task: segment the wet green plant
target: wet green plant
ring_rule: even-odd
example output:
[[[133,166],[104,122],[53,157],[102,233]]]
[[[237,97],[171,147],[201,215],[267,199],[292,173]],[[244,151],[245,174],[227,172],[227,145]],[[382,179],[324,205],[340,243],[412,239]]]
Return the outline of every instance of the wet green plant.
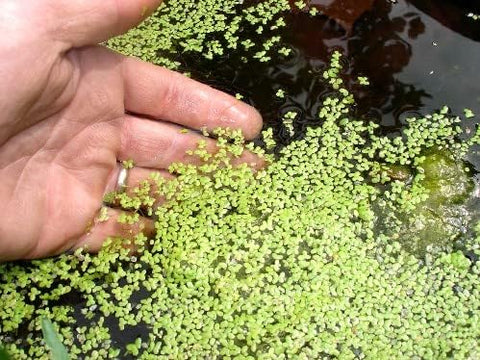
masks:
[[[370,85],[369,81],[367,77],[363,77],[361,76],[359,77],[358,78],[358,83],[361,85],[366,86]]]
[[[275,95],[280,99],[286,98],[285,97],[285,90],[281,89],[278,89]]]
[[[295,133],[294,126],[294,122],[298,115],[295,111],[289,111],[283,115],[282,120],[283,125],[290,137],[293,137]]]
[[[475,115],[473,111],[470,109],[466,108],[465,107],[464,112],[466,118],[471,118],[475,117]]]

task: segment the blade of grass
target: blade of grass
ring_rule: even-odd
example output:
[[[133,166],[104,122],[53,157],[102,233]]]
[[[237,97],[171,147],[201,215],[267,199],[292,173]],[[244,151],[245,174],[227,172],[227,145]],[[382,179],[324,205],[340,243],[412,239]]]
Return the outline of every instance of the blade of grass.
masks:
[[[60,340],[58,335],[52,323],[49,319],[43,318],[42,321],[42,331],[45,342],[47,346],[51,352],[51,360],[69,360],[68,352],[65,347]]]
[[[4,348],[0,345],[0,360],[9,360],[11,359],[9,355]]]

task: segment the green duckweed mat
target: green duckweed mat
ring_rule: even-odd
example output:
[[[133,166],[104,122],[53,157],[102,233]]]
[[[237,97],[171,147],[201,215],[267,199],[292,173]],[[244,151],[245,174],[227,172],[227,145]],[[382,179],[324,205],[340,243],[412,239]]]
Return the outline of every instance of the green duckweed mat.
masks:
[[[244,142],[239,132],[216,130],[220,151],[214,155],[207,154],[202,143],[194,153],[205,161],[203,166],[175,164],[170,169],[177,177],[169,182],[154,177],[137,189],[136,196],[115,195],[125,208],[154,214],[158,233],[153,240],[138,234],[135,241],[139,253],[129,253],[126,239],[110,239],[98,256],[79,251],[50,259],[0,265],[0,342],[14,359],[50,359],[50,354],[41,334],[42,320],[49,318],[72,359],[403,359],[480,358],[479,229],[468,210],[468,203],[473,201],[475,184],[469,165],[463,161],[470,148],[479,143],[480,133],[462,134],[459,119],[446,107],[431,115],[410,119],[397,137],[383,137],[376,124],[353,117],[354,96],[343,85],[341,54],[335,51],[323,74],[324,85],[333,91],[323,99],[316,125],[308,128],[302,138],[278,149],[269,128],[262,134],[262,149]],[[288,1],[266,1],[246,7],[238,1],[172,0],[138,28],[108,43],[111,47],[152,62],[176,68],[175,57],[182,52],[196,52],[208,60],[232,51],[252,61],[266,62],[274,56],[290,54],[276,31],[284,25],[283,15],[289,8]],[[247,165],[233,166],[231,159],[240,155],[244,146],[268,158],[269,166],[254,173]],[[295,132],[296,113],[278,119],[287,132]],[[157,196],[167,199],[160,208],[152,208],[152,188]],[[252,38],[242,32],[253,28],[258,37]],[[459,222],[470,230],[460,233]],[[368,87],[368,79],[358,80]],[[134,222],[134,216],[121,221]]]

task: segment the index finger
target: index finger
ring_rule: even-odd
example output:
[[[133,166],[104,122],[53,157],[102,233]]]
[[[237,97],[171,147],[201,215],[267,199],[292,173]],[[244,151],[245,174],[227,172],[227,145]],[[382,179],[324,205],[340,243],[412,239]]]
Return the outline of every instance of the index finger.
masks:
[[[246,139],[251,139],[258,135],[262,127],[262,119],[260,114],[252,107],[229,95],[170,70],[132,58],[125,58],[123,62],[123,69],[125,97],[124,101],[126,110],[138,114],[175,123],[194,129],[200,129],[204,127],[210,130],[219,127],[227,127],[241,130]]]

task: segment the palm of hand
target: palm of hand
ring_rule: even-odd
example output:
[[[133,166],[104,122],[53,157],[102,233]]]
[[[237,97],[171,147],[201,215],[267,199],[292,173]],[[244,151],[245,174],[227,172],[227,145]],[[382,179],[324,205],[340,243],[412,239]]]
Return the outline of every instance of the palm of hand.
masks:
[[[65,77],[55,79],[56,84],[46,86],[53,88],[66,84],[71,89],[62,100],[66,105],[53,115],[20,132],[3,146],[0,154],[2,179],[10,179],[8,188],[2,188],[2,199],[9,199],[2,205],[5,211],[1,229],[2,237],[9,237],[15,245],[20,256],[34,257],[61,252],[71,248],[86,231],[98,210],[110,179],[115,173],[120,140],[121,122],[124,112],[122,86],[115,58],[102,48],[93,48],[71,55],[63,60],[70,64],[61,64],[66,68]],[[46,99],[53,106],[57,99]],[[102,70],[94,70],[102,63]],[[67,84],[72,80],[77,84]]]
[[[85,244],[96,251],[107,236],[116,235],[121,231],[115,217],[119,210],[109,209],[114,218],[105,223],[92,223],[102,205],[103,194],[114,190],[119,169],[117,161],[131,158],[141,167],[131,174],[130,184],[145,177],[152,170],[161,170],[172,162],[186,160],[184,151],[195,145],[199,138],[197,134],[182,135],[174,122],[193,128],[227,126],[243,128],[246,137],[253,137],[258,132],[261,122],[258,114],[252,109],[228,96],[176,74],[133,59],[127,59],[98,46],[90,46],[56,53],[32,69],[37,78],[25,77],[29,82],[20,85],[21,91],[12,94],[12,99],[22,99],[13,106],[5,106],[10,117],[3,120],[6,131],[0,132],[0,208],[3,214],[0,223],[0,259],[34,258],[56,254]],[[166,119],[169,123],[150,120],[125,114],[127,110],[158,119]]]

